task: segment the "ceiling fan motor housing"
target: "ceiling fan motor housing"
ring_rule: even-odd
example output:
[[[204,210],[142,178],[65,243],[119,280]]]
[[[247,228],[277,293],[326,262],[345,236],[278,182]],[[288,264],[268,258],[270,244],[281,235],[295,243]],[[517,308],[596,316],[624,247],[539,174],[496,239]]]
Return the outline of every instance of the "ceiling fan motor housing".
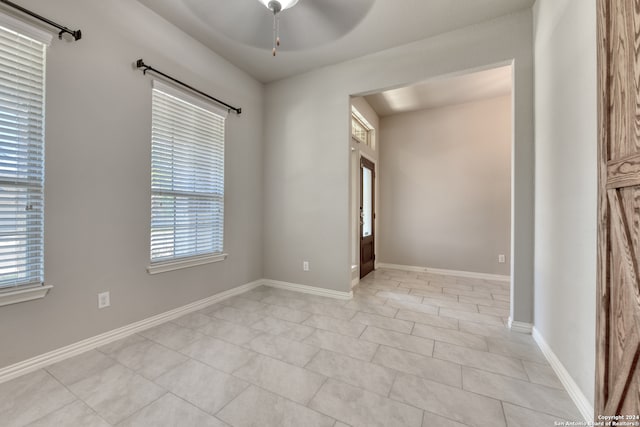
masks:
[[[282,9],[282,7],[281,3],[277,0],[270,0],[268,4],[268,8],[275,14],[279,13]]]

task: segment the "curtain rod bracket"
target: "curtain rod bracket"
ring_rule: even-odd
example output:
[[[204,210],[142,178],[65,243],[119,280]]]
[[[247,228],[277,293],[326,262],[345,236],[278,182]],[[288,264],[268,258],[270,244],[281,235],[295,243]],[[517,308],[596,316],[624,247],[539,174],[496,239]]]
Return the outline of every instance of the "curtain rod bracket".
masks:
[[[70,34],[76,42],[82,38],[82,34],[81,30],[71,30],[68,28],[46,18],[32,11],[14,3],[8,0],[0,0],[0,2],[21,12],[33,18],[43,22],[60,30],[58,34],[58,38],[62,39],[63,34]]]
[[[74,31],[72,30],[65,29],[60,31],[58,34],[58,40],[62,40],[64,34],[70,34],[74,39],[76,41],[80,40],[82,38],[82,34],[81,30],[76,30]]]
[[[179,80],[156,69],[149,65],[145,64],[142,58],[137,60],[135,64],[137,69],[141,69],[145,76],[149,70],[165,78],[190,90],[221,105],[227,108],[229,112],[234,111],[238,115],[242,114],[242,109],[231,105],[201,91]]]
[[[151,68],[145,64],[142,59],[138,59],[136,62],[136,68],[140,69],[141,67],[142,69],[143,75],[146,75],[147,71]]]

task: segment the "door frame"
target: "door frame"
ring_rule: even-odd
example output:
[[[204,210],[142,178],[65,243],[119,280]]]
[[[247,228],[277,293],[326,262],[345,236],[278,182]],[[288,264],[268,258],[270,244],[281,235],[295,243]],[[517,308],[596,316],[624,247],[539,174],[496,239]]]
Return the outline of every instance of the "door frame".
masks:
[[[608,303],[605,292],[608,280],[607,256],[604,246],[608,239],[608,232],[607,227],[608,223],[607,204],[606,180],[607,168],[606,160],[608,156],[607,149],[606,133],[603,127],[608,120],[606,116],[608,98],[603,91],[607,81],[606,42],[602,40],[604,29],[600,26],[605,24],[605,12],[603,2],[597,0],[597,23],[598,33],[597,38],[598,46],[597,50],[598,96],[598,137],[597,158],[598,172],[597,245],[596,310],[596,350],[594,420],[598,413],[603,412],[607,400],[606,391],[606,362],[599,357],[606,357],[606,350],[608,346],[608,339],[606,315],[601,314],[608,310]]]
[[[356,157],[354,173],[356,174],[356,194],[353,196],[356,200],[356,210],[352,213],[356,218],[356,229],[354,232],[356,236],[355,242],[358,259],[357,268],[358,266],[358,281],[360,276],[359,271],[360,264],[359,262],[360,250],[360,236],[359,215],[360,191],[361,186],[360,179],[360,159],[363,157],[374,164],[375,168],[374,169],[376,179],[378,179],[379,173],[379,160],[377,159],[371,154],[359,148],[356,143],[355,152]],[[375,191],[374,208],[374,212],[376,212],[376,220],[374,223],[375,236],[379,236],[379,229],[377,219],[378,219],[380,186],[376,186],[374,190]],[[377,261],[374,265],[374,269],[377,267]]]
[[[530,334],[533,318],[533,247],[530,243],[533,236],[533,221],[527,213],[532,210],[533,190],[533,178],[531,165],[532,151],[527,142],[531,136],[520,123],[526,123],[532,117],[517,99],[521,97],[526,98],[526,72],[516,66],[516,58],[511,58],[443,71],[439,73],[421,75],[414,79],[391,84],[370,86],[365,89],[352,92],[345,97],[350,117],[352,99],[370,95],[383,91],[405,87],[413,84],[460,76],[475,72],[506,66],[512,67],[511,93],[511,159],[510,176],[511,180],[510,249],[511,254],[509,280],[511,295],[508,328]],[[359,187],[354,184],[356,170],[353,164],[353,158],[366,154],[352,143],[350,130],[348,136],[348,146],[351,153],[349,159],[350,183],[349,202],[351,207],[348,218],[350,239],[349,264],[351,268],[351,289],[359,283],[354,254],[359,253],[359,229],[354,222],[359,212],[352,212],[354,200],[358,195],[353,193]],[[383,143],[379,137],[376,150],[379,154]],[[384,234],[377,233],[380,239],[384,239]],[[387,182],[383,175],[379,182]],[[525,78],[516,80],[522,74]],[[381,130],[376,129],[379,136]]]
[[[364,199],[363,186],[364,183],[363,178],[363,169],[366,167],[372,171],[372,186],[371,190],[372,218],[372,232],[371,236],[373,248],[373,267],[371,271],[375,271],[376,259],[376,200],[377,202],[376,193],[377,186],[376,184],[377,166],[376,162],[361,152],[360,151],[358,164],[359,166],[359,191],[360,195],[359,199],[360,203],[360,208],[357,212],[358,216],[358,232],[359,278],[363,279],[362,270],[362,256],[363,224],[361,220],[362,208]]]

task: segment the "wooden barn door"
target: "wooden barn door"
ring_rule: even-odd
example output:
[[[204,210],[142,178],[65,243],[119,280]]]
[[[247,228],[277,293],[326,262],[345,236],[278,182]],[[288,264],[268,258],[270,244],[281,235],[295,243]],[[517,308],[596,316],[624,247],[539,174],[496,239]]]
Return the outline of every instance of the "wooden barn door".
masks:
[[[374,270],[375,260],[375,164],[362,156],[361,161],[361,182],[360,225],[360,278],[363,278]]]
[[[640,338],[640,301],[638,268],[640,252],[640,6],[640,0],[597,0],[598,18],[599,148],[598,269],[596,384],[595,421],[599,415],[640,415],[640,372],[638,363]]]

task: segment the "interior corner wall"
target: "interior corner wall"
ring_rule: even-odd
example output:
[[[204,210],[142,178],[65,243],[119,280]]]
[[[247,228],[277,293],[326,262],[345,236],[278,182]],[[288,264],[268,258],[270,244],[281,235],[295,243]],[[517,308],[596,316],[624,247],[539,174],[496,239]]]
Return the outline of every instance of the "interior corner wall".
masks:
[[[262,179],[263,85],[192,39],[136,1],[124,0],[58,0],[54,2],[22,0],[21,5],[69,26],[82,29],[83,37],[77,42],[61,41],[54,37],[47,59],[46,96],[45,281],[54,287],[44,299],[0,307],[0,368],[25,359],[181,306],[262,277],[262,196],[259,185]],[[145,269],[149,265],[150,207],[151,78],[136,70],[133,64],[139,57],[163,71],[242,108],[242,116],[228,115],[225,154],[225,249],[229,255],[226,261],[149,276]],[[111,291],[111,307],[97,310],[97,294],[101,291]]]
[[[510,226],[511,204],[510,200],[512,132],[511,127],[512,108],[511,95],[383,117],[381,121],[380,132],[382,144],[380,162],[383,177],[381,181],[379,251],[380,261],[384,263],[501,275],[510,275],[509,263],[498,263],[498,254],[504,254],[510,260]]]
[[[535,51],[535,133],[536,137],[535,226],[535,326],[586,396],[592,403],[594,398],[595,356],[597,185],[597,83],[596,46],[596,2],[580,0],[538,0],[534,7]]]
[[[351,261],[350,242],[350,191],[349,96],[407,85],[440,76],[513,63],[514,71],[514,134],[513,228],[512,279],[515,321],[533,322],[533,202],[534,198],[533,93],[533,50],[531,9],[472,26],[268,84],[265,89],[265,173],[264,178],[265,250],[264,266],[266,278],[342,291],[349,291]],[[304,259],[310,261],[310,272],[301,270]]]

